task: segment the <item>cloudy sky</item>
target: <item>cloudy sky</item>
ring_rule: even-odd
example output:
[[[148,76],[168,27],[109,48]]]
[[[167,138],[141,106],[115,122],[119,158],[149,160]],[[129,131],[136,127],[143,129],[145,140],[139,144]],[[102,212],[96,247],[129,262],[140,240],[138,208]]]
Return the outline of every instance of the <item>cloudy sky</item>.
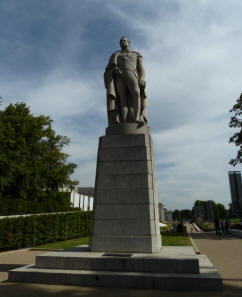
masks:
[[[49,115],[54,121],[54,128],[58,134],[65,135],[71,139],[71,143],[66,150],[70,155],[69,161],[78,164],[74,178],[78,179],[80,186],[94,186],[98,137],[104,135],[107,124],[105,91],[103,83],[103,72],[111,53],[119,49],[119,38],[125,34],[131,41],[132,48],[142,53],[146,72],[147,90],[149,104],[148,111],[149,121],[155,146],[159,201],[170,209],[191,208],[195,200],[212,200],[228,205],[230,198],[227,170],[235,170],[228,163],[229,159],[235,156],[236,150],[233,144],[228,144],[229,137],[234,131],[228,128],[229,110],[242,91],[242,0],[236,0],[105,0],[101,1],[97,0],[0,0],[0,95],[3,99],[2,109],[11,102],[25,101],[35,115]],[[237,165],[236,170],[242,169]]]

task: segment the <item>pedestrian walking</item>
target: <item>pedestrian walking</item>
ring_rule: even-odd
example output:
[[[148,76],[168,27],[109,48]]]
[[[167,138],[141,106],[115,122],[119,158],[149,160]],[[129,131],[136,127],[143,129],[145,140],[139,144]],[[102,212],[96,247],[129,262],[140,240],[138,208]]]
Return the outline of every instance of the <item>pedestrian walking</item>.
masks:
[[[214,223],[215,227],[216,235],[220,235],[220,222],[218,218],[215,218]]]
[[[225,229],[226,233],[229,233],[230,221],[231,220],[227,219],[225,221]]]
[[[225,221],[223,218],[221,221],[221,229],[222,233],[225,233]]]

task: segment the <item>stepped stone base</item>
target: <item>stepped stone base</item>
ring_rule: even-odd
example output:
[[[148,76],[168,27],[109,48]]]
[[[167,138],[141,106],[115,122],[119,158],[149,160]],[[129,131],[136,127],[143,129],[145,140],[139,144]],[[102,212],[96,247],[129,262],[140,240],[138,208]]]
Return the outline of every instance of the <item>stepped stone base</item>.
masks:
[[[18,282],[72,285],[102,287],[135,288],[173,290],[222,290],[222,279],[206,256],[204,255],[196,255],[191,247],[163,247],[159,253],[149,254],[121,254],[99,253],[88,252],[88,247],[77,247],[75,248],[58,252],[50,252],[37,256],[35,265],[30,265],[9,271],[9,281]]]
[[[161,247],[161,240],[159,222],[158,204],[156,186],[156,177],[153,146],[149,128],[146,124],[140,128],[137,124],[131,123],[109,126],[106,130],[106,135],[99,138],[99,143],[96,174],[94,207],[90,241],[90,250],[93,252],[108,252],[125,253],[129,252],[138,253],[154,253],[159,251]]]

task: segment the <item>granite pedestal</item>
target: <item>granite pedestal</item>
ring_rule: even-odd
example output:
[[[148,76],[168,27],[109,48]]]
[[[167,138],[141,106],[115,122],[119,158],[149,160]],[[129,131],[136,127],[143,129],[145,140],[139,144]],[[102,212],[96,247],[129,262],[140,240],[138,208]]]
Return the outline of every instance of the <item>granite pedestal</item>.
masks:
[[[56,252],[49,252],[36,257],[35,265],[30,265],[9,271],[9,281],[16,282],[53,284],[75,285],[82,286],[120,288],[136,288],[151,289],[174,290],[222,290],[222,279],[206,256],[207,255],[195,255],[194,251],[192,247],[164,247],[157,253],[148,254],[138,253],[133,254],[131,253],[121,254],[113,253],[89,252],[87,247],[78,247],[67,250]]]
[[[126,123],[107,127],[105,136],[100,137],[98,151],[95,190],[95,196],[90,243],[90,251],[97,252],[122,252],[149,253],[158,252],[161,246],[161,242],[156,184],[156,174],[155,169],[153,145],[148,125],[140,127],[134,123]]]

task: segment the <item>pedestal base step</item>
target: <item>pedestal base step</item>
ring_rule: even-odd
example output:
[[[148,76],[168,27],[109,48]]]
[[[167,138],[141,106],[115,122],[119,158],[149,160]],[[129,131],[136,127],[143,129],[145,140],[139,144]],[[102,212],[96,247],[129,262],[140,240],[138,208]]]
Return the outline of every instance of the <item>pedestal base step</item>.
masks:
[[[163,247],[159,253],[151,254],[122,254],[98,253],[88,252],[87,247],[77,247],[72,249],[59,252],[51,252],[37,256],[36,261],[36,265],[30,265],[9,271],[9,281],[18,282],[71,285],[101,287],[134,288],[176,290],[222,290],[222,279],[209,260],[206,255],[196,255],[191,247]]]
[[[200,274],[151,273],[133,272],[122,272],[100,271],[74,270],[39,269],[34,267],[33,265],[22,267],[9,272],[9,281],[18,282],[52,284],[74,285],[81,286],[99,287],[122,288],[133,288],[152,289],[175,290],[222,290],[222,279],[216,271],[211,271],[201,270]]]
[[[169,256],[163,248],[159,253],[150,254],[138,253],[111,253],[89,252],[81,252],[81,249],[77,248],[76,249],[68,250],[61,252],[51,252],[39,255],[36,257],[35,268],[46,269],[82,270],[99,271],[110,271],[133,272],[170,273],[199,273],[199,261],[196,255],[190,256],[180,255],[173,256]]]

